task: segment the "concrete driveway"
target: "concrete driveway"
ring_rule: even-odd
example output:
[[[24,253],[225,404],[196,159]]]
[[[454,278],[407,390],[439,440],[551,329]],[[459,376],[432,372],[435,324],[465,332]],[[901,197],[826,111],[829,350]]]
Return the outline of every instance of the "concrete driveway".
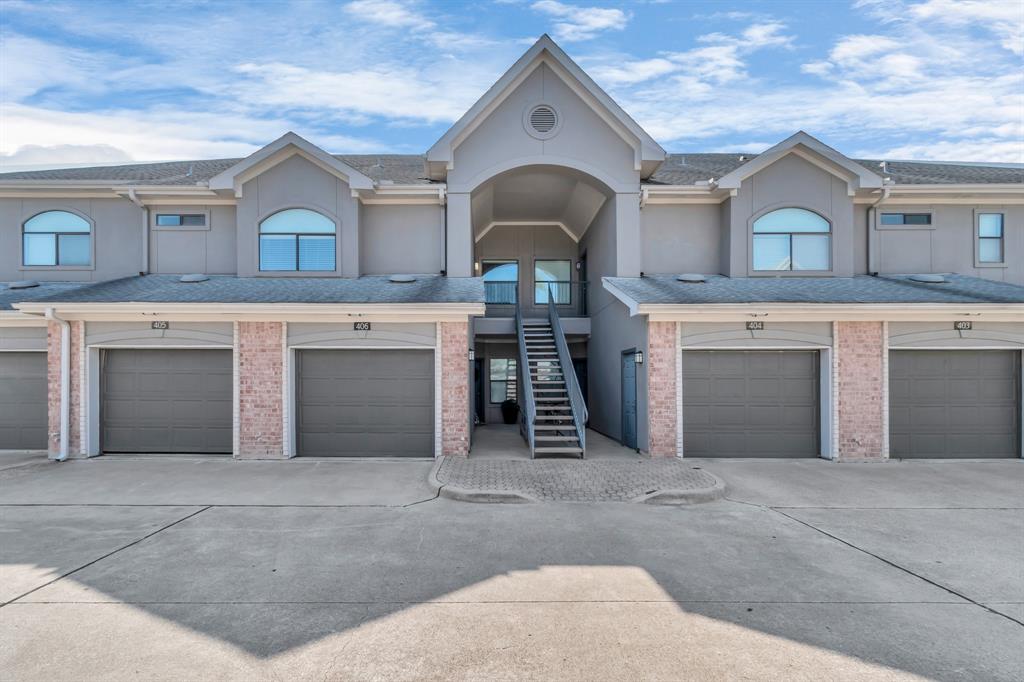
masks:
[[[728,500],[689,507],[653,507],[626,503],[477,505],[445,500],[426,484],[430,462],[235,462],[222,458],[109,458],[61,464],[23,461],[0,467],[0,653],[0,679],[36,680],[503,679],[932,679],[1020,680],[1024,670],[1024,462],[836,464],[819,461],[707,461],[702,464],[729,485]]]

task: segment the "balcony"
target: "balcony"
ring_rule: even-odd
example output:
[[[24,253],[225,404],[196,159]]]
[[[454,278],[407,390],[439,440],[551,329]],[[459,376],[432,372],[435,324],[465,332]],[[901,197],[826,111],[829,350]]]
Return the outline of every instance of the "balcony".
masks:
[[[547,317],[547,304],[549,291],[554,299],[559,315],[565,317],[582,317],[587,315],[587,282],[575,281],[541,281],[530,283],[514,281],[498,281],[490,280],[485,282],[486,317],[514,317],[516,304],[520,299],[523,318]],[[532,295],[521,300],[521,292]]]

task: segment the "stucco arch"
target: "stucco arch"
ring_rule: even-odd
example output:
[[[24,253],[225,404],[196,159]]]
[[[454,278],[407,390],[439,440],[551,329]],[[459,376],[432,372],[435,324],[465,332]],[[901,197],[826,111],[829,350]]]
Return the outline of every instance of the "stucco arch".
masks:
[[[449,186],[449,193],[472,193],[493,179],[511,171],[542,167],[562,168],[588,176],[601,184],[603,189],[610,193],[639,193],[639,183],[626,183],[616,179],[600,168],[586,162],[569,157],[544,154],[504,160],[478,173],[464,183]]]

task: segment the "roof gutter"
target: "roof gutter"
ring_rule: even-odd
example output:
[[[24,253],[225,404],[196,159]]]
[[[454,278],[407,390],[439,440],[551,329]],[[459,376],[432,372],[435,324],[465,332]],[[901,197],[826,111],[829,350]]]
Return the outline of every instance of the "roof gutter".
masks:
[[[149,255],[150,251],[149,242],[149,209],[138,197],[134,187],[130,187],[127,194],[130,201],[142,210],[143,223],[142,224],[142,262],[140,274],[148,274],[150,269],[149,262]]]
[[[70,415],[70,323],[56,315],[54,308],[49,307],[44,310],[45,318],[60,325],[61,330],[60,385],[60,414],[59,437],[59,451],[54,460],[59,461],[65,461],[69,455]]]

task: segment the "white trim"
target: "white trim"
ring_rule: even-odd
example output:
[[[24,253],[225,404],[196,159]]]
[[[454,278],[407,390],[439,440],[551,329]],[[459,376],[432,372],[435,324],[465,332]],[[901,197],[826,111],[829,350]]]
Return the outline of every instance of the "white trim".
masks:
[[[291,433],[292,416],[291,411],[291,403],[292,391],[290,387],[292,371],[290,364],[290,357],[288,339],[287,322],[281,322],[282,335],[281,339],[282,367],[281,407],[282,417],[282,453],[285,459],[295,456]]]
[[[684,452],[683,400],[682,365],[682,324],[677,322],[675,325],[676,335],[675,365],[676,387],[676,416],[677,420],[676,437],[677,441],[676,448],[676,457],[683,458]],[[647,409],[650,410],[649,404]]]
[[[580,238],[570,230],[566,224],[560,221],[551,221],[537,220],[533,221],[527,220],[522,221],[492,221],[475,236],[474,242],[478,243],[485,235],[495,227],[516,226],[558,227],[566,233],[574,243],[578,243]]]
[[[88,456],[88,419],[89,415],[87,373],[87,349],[85,343],[86,332],[85,323],[81,322],[78,326],[79,333],[77,341],[79,366],[78,370],[79,416],[79,456]]]
[[[885,459],[889,459],[890,447],[890,387],[889,354],[890,350],[889,343],[889,321],[882,321],[882,361],[883,383],[882,408],[882,423],[883,433],[882,456]]]
[[[239,322],[235,321],[233,325],[232,364],[232,453],[234,458],[239,458],[240,454],[240,355],[240,343]]]
[[[442,323],[436,321],[435,326],[434,369],[434,393],[435,397],[434,414],[434,455],[435,459],[443,456],[443,405],[444,399],[442,383],[443,361]]]
[[[832,345],[834,349],[831,365],[831,389],[830,396],[831,400],[830,415],[833,425],[831,432],[831,455],[833,460],[839,460],[839,357],[840,353],[838,321],[832,321]]]
[[[119,321],[123,319],[199,321],[258,321],[327,322],[336,321],[346,322],[354,320],[408,322],[463,321],[469,316],[485,314],[485,303],[335,304],[301,303],[141,303],[134,302],[116,303],[62,303],[24,302],[14,304],[21,313],[43,314],[48,306],[68,314],[70,319],[92,319],[96,321]]]

